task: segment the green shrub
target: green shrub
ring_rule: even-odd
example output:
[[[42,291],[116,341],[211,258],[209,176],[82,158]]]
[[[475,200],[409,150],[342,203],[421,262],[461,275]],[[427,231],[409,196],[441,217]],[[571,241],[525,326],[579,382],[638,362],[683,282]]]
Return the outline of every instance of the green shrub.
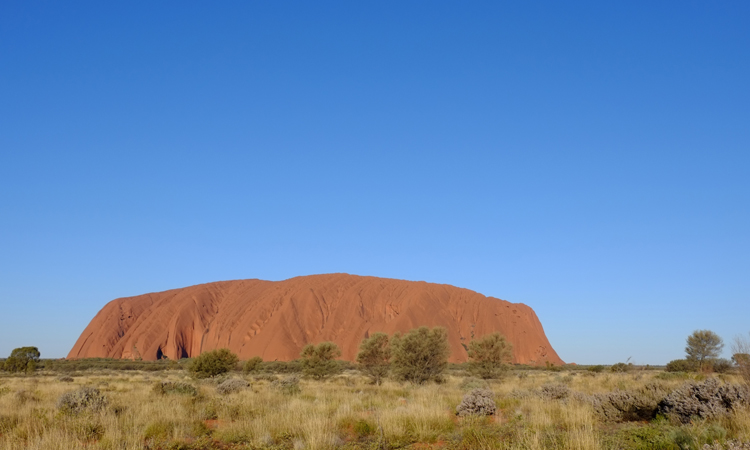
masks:
[[[196,378],[205,378],[214,377],[228,372],[234,368],[238,361],[238,357],[228,349],[220,349],[203,353],[191,361],[189,368],[190,373]]]
[[[356,358],[360,371],[369,376],[374,384],[381,385],[382,378],[386,376],[390,369],[390,363],[391,353],[389,339],[388,335],[384,333],[374,333],[373,335],[363,340],[360,345],[359,352]]]
[[[302,373],[302,368],[301,363],[298,359],[293,361],[270,361],[264,362],[260,365],[259,370],[266,373],[282,373],[286,374],[297,373]]]
[[[697,370],[698,366],[696,362],[692,360],[682,359],[678,359],[668,362],[665,369],[668,372],[693,372]]]
[[[429,329],[425,326],[411,331],[404,335],[396,334],[391,341],[392,361],[392,370],[397,378],[418,384],[422,384],[429,380],[439,381],[446,367],[450,351],[448,340],[447,329],[440,327]]]
[[[604,371],[605,367],[606,366],[600,365],[593,365],[595,366],[591,366],[586,369],[590,372],[595,373],[601,373]]]
[[[303,374],[318,379],[323,379],[340,372],[340,367],[335,359],[341,356],[341,351],[337,345],[331,342],[324,342],[317,345],[309,344],[304,347],[301,353],[300,364],[301,362]]]
[[[247,374],[257,372],[259,371],[262,363],[263,363],[263,359],[258,356],[254,356],[256,357],[251,358],[244,363],[243,368],[243,372]]]
[[[507,372],[508,368],[507,363],[512,360],[512,344],[505,337],[498,333],[493,333],[478,340],[473,340],[469,343],[468,350],[468,355],[470,362],[470,370],[483,379],[499,378]]]

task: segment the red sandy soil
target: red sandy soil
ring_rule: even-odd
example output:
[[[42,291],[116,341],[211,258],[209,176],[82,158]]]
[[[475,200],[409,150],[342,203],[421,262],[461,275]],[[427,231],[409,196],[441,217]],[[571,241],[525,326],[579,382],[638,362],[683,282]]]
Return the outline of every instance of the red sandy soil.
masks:
[[[328,274],[299,277],[275,282],[254,279],[217,282],[114,300],[108,303],[87,326],[68,355],[69,359],[97,357],[154,360],[162,356],[172,359],[197,356],[202,352],[226,347],[244,360],[258,355],[267,361],[296,359],[305,344],[332,341],[341,347],[344,360],[354,360],[361,340],[375,332],[405,332],[420,326],[442,326],[448,330],[452,362],[467,361],[466,347],[471,340],[495,332],[504,334],[513,344],[515,363],[534,364],[564,364],[551,346],[534,311],[526,305],[484,296],[469,290],[447,285],[340,274]]]

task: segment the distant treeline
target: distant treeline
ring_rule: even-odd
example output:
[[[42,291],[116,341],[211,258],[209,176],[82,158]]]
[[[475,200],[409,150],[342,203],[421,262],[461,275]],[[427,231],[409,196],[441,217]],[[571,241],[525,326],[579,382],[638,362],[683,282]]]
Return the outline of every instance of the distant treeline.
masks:
[[[139,360],[104,358],[89,358],[72,360],[62,359],[40,359],[37,365],[37,370],[64,373],[103,370],[155,372],[169,370],[185,370],[192,359],[147,361]],[[291,361],[264,361],[257,366],[256,372],[279,374],[296,373],[302,372],[302,366],[299,360]],[[589,370],[600,367],[607,371],[611,366],[566,365],[562,366],[536,366],[520,364],[512,364],[509,369],[521,371],[542,371],[546,370],[553,371]],[[468,363],[450,363],[446,369],[450,372],[460,372],[468,370]],[[356,369],[356,363],[340,360],[336,361],[342,371]],[[663,369],[663,366],[635,366],[635,370]],[[236,367],[237,372],[242,370],[242,361]],[[0,368],[4,363],[5,359],[0,359]]]

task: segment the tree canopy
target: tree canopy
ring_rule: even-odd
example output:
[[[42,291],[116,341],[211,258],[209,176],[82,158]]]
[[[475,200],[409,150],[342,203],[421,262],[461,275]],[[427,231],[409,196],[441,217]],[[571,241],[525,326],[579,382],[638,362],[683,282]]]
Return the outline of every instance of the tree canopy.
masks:
[[[724,346],[723,341],[717,334],[709,330],[695,330],[687,339],[687,345],[685,349],[688,360],[696,361],[700,368],[703,368],[706,362],[718,358]]]
[[[4,370],[11,372],[33,372],[36,368],[36,366],[40,358],[40,353],[37,347],[30,346],[28,347],[23,347],[12,350],[11,355],[6,360],[4,364]]]

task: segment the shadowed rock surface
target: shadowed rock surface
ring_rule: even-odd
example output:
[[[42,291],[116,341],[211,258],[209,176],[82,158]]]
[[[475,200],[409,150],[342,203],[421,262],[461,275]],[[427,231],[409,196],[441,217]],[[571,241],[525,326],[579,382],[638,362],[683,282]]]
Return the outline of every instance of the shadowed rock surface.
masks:
[[[114,300],[108,303],[86,327],[67,357],[72,359],[98,357],[155,360],[164,356],[173,359],[196,356],[205,351],[228,348],[243,360],[259,355],[265,360],[294,360],[305,344],[332,341],[341,347],[343,359],[354,361],[361,340],[373,332],[404,332],[420,326],[443,326],[448,330],[452,362],[467,361],[466,345],[473,339],[495,332],[503,333],[513,344],[515,362],[528,364],[563,363],[551,346],[534,311],[528,306],[485,296],[469,290],[447,285],[340,274],[327,274],[299,277],[277,282],[253,279],[217,282]]]

